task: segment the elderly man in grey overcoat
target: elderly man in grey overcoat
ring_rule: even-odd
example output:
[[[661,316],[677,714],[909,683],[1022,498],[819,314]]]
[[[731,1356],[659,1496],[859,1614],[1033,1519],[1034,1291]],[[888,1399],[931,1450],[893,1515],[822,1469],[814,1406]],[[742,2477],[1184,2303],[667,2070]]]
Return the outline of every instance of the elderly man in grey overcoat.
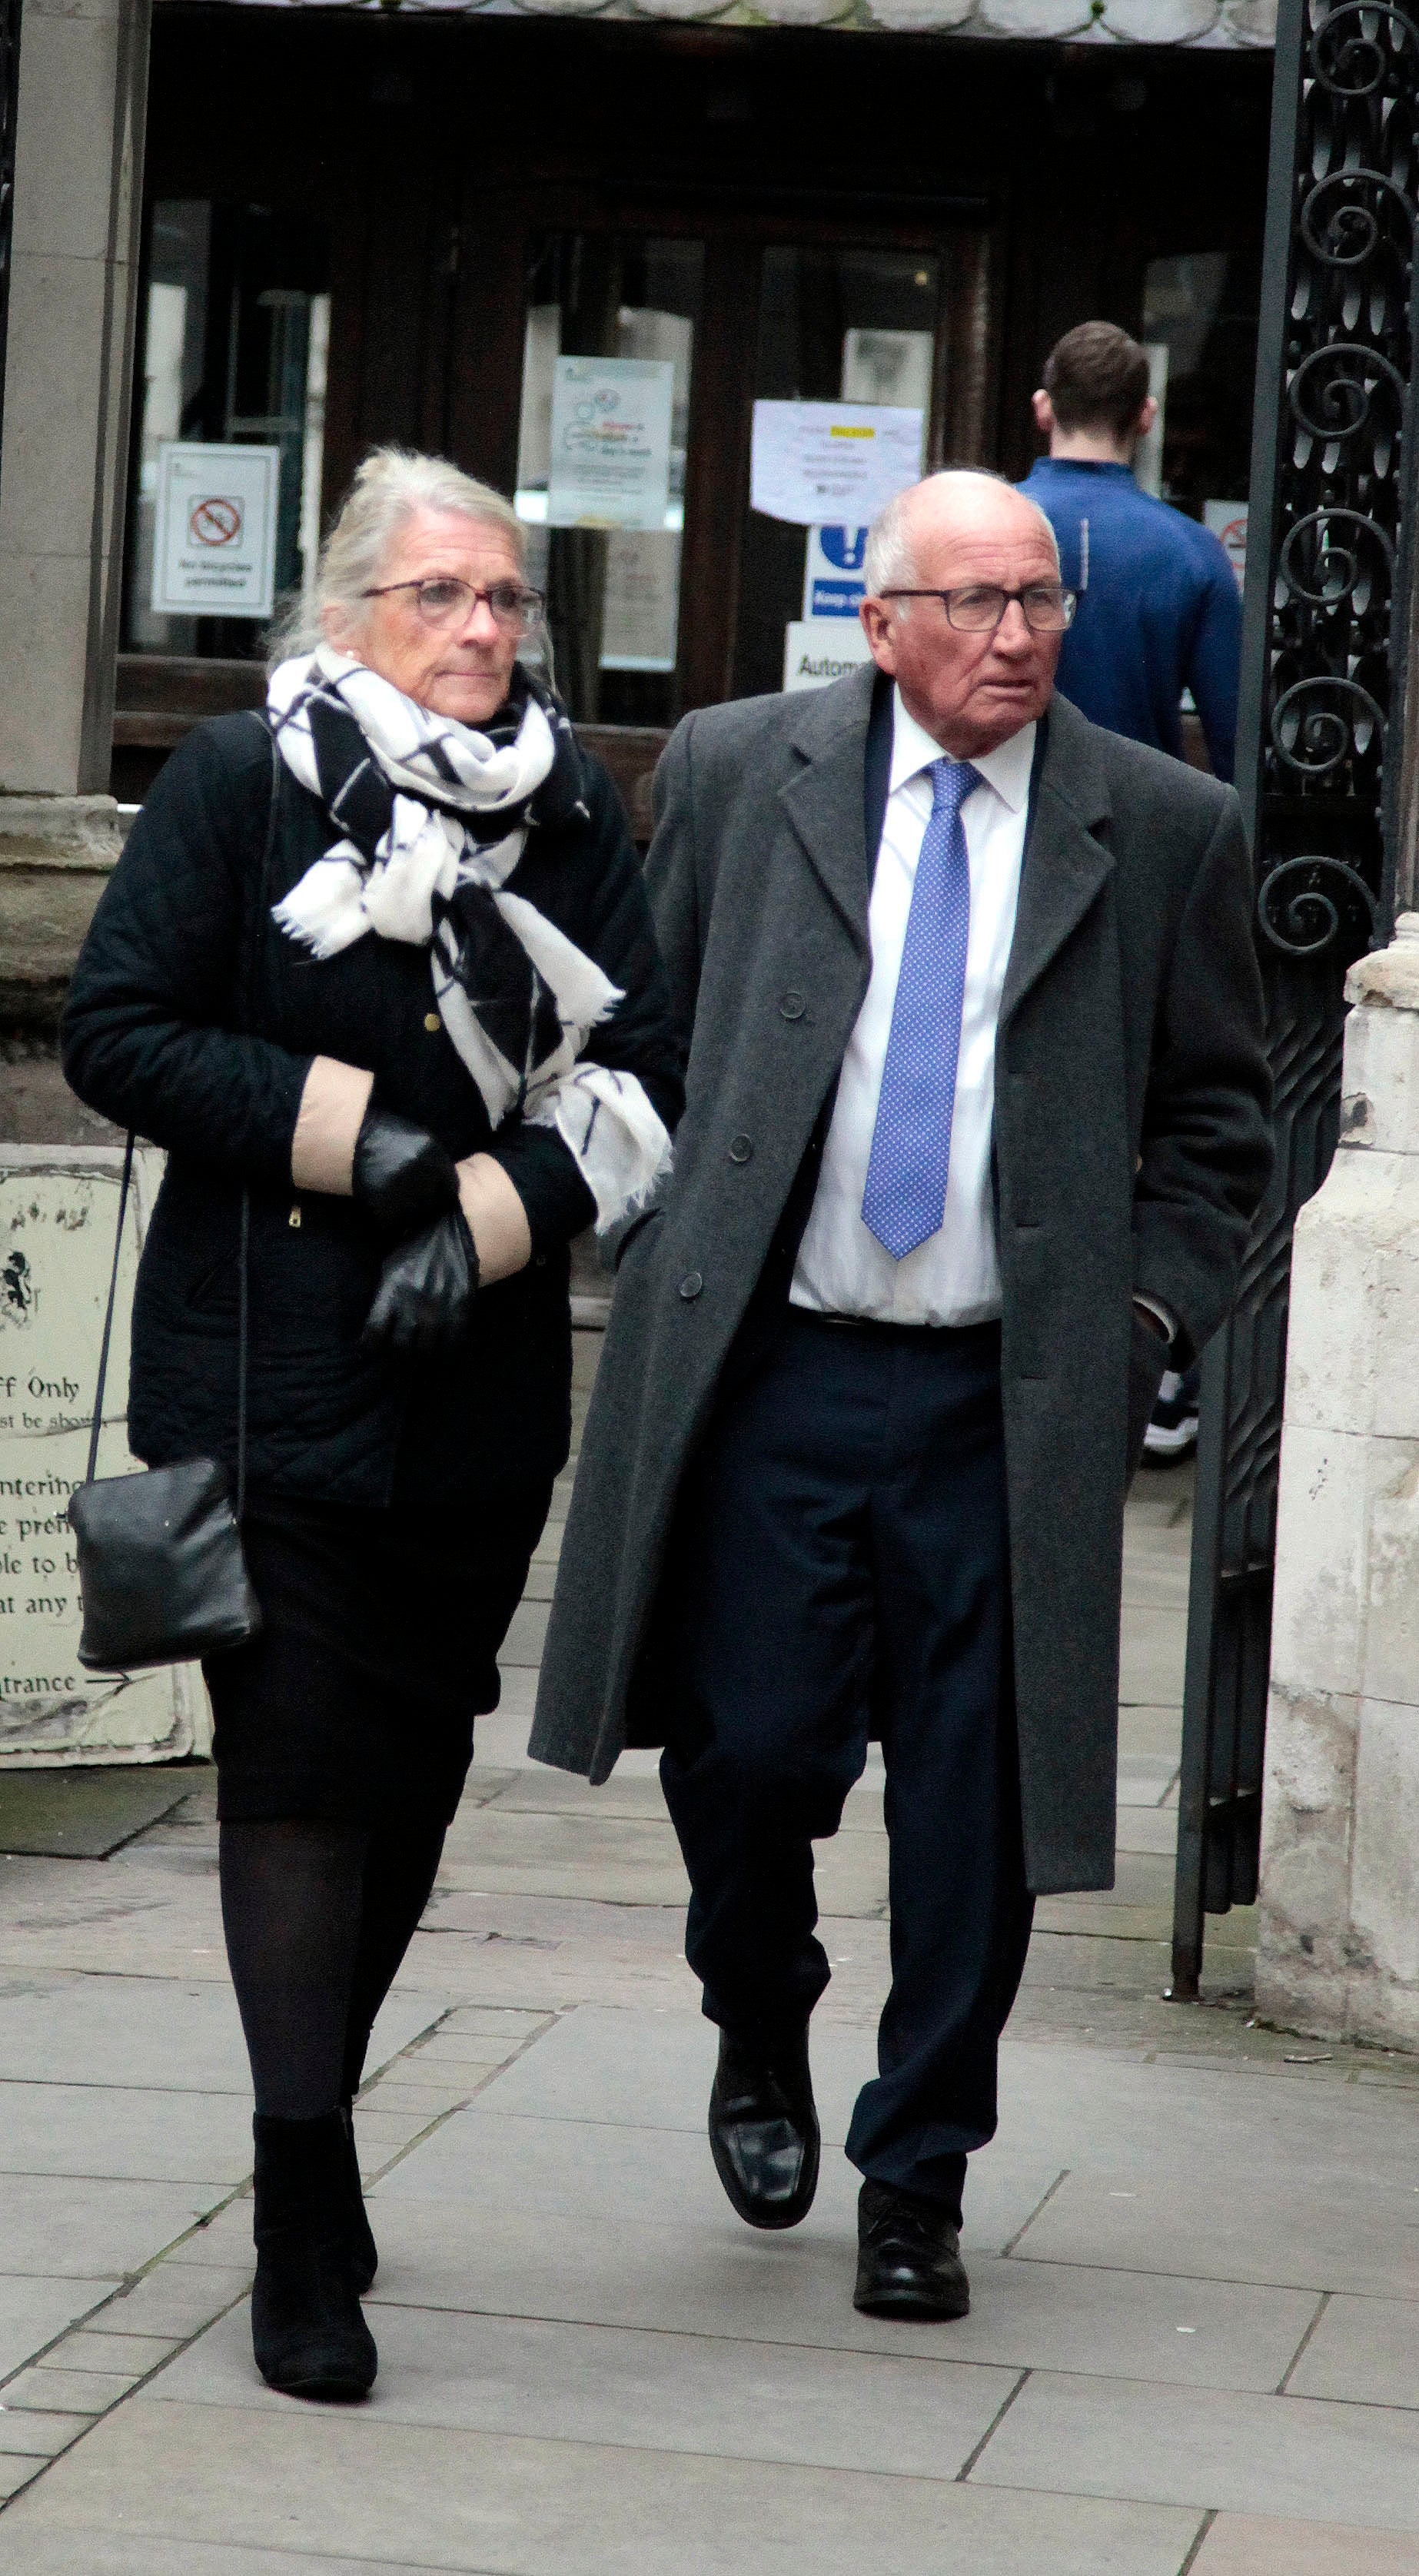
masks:
[[[534,1756],[604,1781],[624,1743],[663,1743],[662,1780],[692,1884],[685,1951],[722,2037],[708,2120],[716,2169],[739,2215],[758,2227],[792,2226],[811,2204],[820,2154],[806,2031],[830,1971],[815,1929],[812,1841],[832,1833],[875,1734],[885,1755],[892,1968],[874,2079],[859,2094],[846,2151],[862,2173],[856,2303],[868,2313],[949,2318],[970,2303],[958,2245],[966,2157],[994,2134],[998,2041],[1022,1973],[1035,1894],[1113,1883],[1122,1506],[1164,1365],[1185,1366],[1224,1318],[1269,1166],[1268,1091],[1248,854],[1233,791],[1163,755],[1097,729],[1052,692],[1060,640],[1073,608],[1043,514],[994,476],[949,472],[904,494],[872,529],[863,616],[874,664],[822,691],[705,709],[680,724],[660,765],[648,881],[689,1053],[687,1105],[668,1186],[627,1237],[563,1551],[532,1739]]]

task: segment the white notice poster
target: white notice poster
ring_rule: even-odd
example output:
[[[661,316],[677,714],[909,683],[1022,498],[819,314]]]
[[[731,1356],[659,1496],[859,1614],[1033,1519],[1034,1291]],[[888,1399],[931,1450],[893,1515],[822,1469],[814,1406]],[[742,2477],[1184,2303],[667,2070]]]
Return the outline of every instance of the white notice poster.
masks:
[[[664,530],[667,523],[675,368],[672,361],[559,356],[554,363],[548,517],[550,526]]]
[[[920,478],[925,414],[917,408],[768,400],[753,404],[752,507],[765,515],[805,526],[828,524],[865,525],[898,493]]]
[[[281,448],[220,443],[163,442],[159,448],[151,607],[155,613],[202,614],[259,619],[272,613]]]
[[[831,618],[794,621],[786,625],[783,688],[790,692],[827,686],[872,658],[864,631],[857,620]]]

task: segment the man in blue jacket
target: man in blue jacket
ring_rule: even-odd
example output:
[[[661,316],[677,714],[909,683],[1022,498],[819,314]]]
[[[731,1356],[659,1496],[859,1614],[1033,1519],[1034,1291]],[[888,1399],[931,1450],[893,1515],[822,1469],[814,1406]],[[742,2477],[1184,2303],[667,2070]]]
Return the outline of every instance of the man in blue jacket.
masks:
[[[1189,517],[1139,490],[1132,476],[1133,449],[1156,418],[1144,350],[1123,331],[1107,322],[1090,321],[1065,334],[1051,352],[1032,408],[1051,451],[1035,465],[1023,488],[1051,520],[1060,549],[1062,579],[1080,592],[1078,611],[1061,651],[1057,688],[1096,724],[1182,758],[1180,703],[1184,688],[1191,690],[1216,775],[1229,782],[1233,775],[1241,621],[1241,594],[1218,538]]]
[[[1116,325],[1091,320],[1068,332],[1052,349],[1032,405],[1050,449],[1021,487],[1051,520],[1059,548],[1062,579],[1080,593],[1074,622],[1063,640],[1056,687],[1095,724],[1182,758],[1180,703],[1184,688],[1191,690],[1216,776],[1233,780],[1242,604],[1232,567],[1217,537],[1192,519],[1140,490],[1133,479],[1133,449],[1157,418],[1145,351]],[[1195,1370],[1167,1371],[1146,1437],[1147,1454],[1162,1459],[1182,1457],[1196,1445],[1198,1378]]]

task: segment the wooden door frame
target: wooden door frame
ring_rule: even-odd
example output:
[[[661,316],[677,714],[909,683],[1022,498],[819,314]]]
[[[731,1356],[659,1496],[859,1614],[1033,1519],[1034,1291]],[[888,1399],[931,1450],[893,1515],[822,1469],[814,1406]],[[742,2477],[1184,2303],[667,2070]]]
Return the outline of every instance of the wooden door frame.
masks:
[[[448,452],[458,463],[508,491],[515,477],[530,244],[539,235],[581,232],[695,240],[705,245],[703,294],[693,356],[677,659],[685,709],[720,702],[732,693],[763,251],[772,246],[905,250],[936,259],[940,277],[928,462],[984,462],[1000,331],[991,204],[980,196],[884,197],[843,189],[765,188],[751,198],[737,179],[731,191],[703,182],[672,193],[658,183],[561,182],[533,191],[486,190],[470,195],[459,215],[460,267],[453,305],[447,402]]]

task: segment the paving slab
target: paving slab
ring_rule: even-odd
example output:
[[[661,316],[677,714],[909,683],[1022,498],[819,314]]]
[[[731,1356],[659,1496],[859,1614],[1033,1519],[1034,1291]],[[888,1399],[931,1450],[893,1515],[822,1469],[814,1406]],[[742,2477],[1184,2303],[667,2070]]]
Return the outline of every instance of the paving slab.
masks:
[[[176,1766],[128,1766],[122,1768],[96,1765],[53,1770],[0,1769],[0,1853],[102,1859],[176,1807],[187,1793],[187,1772]]]
[[[88,2414],[45,2412],[33,2409],[17,2409],[12,2412],[0,2404],[0,2453],[37,2458],[52,2457],[90,2427],[92,2419]]]
[[[23,2564],[33,2576],[129,2576],[422,2576],[404,2560],[334,2557],[322,2552],[314,2562],[309,2554],[207,2542],[188,2537],[175,2542],[145,2534],[137,2537],[101,2530],[51,2530],[30,2524],[25,2527],[26,2556],[21,2560],[7,2554],[0,2535],[0,2564],[11,2570]]]
[[[467,2200],[435,2201],[393,2183],[369,2204],[382,2256],[376,2301],[679,2331],[736,2341],[920,2355],[1020,2368],[1048,2367],[1190,2385],[1269,2391],[1283,2378],[1317,2309],[1319,2295],[1024,2263],[998,2256],[1036,2179],[1018,2170],[968,2194],[965,2246],[971,2269],[973,2311],[966,2321],[929,2327],[859,2317],[850,2304],[855,2254],[856,2175],[828,2174],[809,2222],[784,2242],[755,2238],[701,2184],[678,2224],[654,2209],[631,2236],[613,2208],[520,2212],[500,2197],[481,2212]]]
[[[252,2165],[250,2100],[229,2092],[133,2090],[114,2085],[29,2084],[0,2082],[0,2173],[99,2175],[120,2179],[192,2182],[204,2186],[212,2199],[238,2182]]]
[[[116,2285],[112,2279],[8,2274],[0,2278],[0,2378],[4,2378],[107,2297]]]
[[[224,2273],[214,2266],[193,2266],[174,2259],[160,2263],[87,2319],[86,2332],[94,2336],[145,2336],[181,2340],[208,2324],[219,2306],[244,2293],[250,2281],[250,2259]],[[248,2258],[250,2254],[250,2202],[245,2203]]]
[[[1328,2399],[1345,2399],[1419,2409],[1419,2284],[1414,2298],[1363,2297],[1341,2294],[1330,2299],[1288,2385],[1292,2394]]]
[[[1121,1758],[1131,1761],[1167,1761],[1175,1770],[1180,1760],[1182,1725],[1181,1705],[1132,1704],[1119,1706],[1119,1749]]]
[[[133,2372],[111,2372],[65,2369],[57,2358],[53,2364],[43,2363],[33,2366],[5,2383],[4,2403],[8,2414],[28,2408],[98,2415],[129,2392],[139,2375]]]
[[[1072,2173],[1030,2227],[1019,2249],[1022,2258],[1246,2282],[1383,2294],[1399,2289],[1405,2298],[1419,2300],[1419,2255],[1412,2188],[1351,2187],[1339,2203],[1327,2202],[1324,2181],[1258,2169],[1238,2173],[1220,2148],[1210,2175],[1187,2167],[1181,2158],[1172,2170],[1142,2174],[1116,2164],[1110,2172]]]
[[[1130,1804],[1119,1809],[1116,1843],[1119,1852],[1164,1854],[1171,1864],[1175,1859],[1178,1825],[1176,1808],[1141,1806]]]
[[[1123,1626],[1119,1693],[1120,1703],[1181,1704],[1185,1663],[1187,1618],[1185,1608],[1140,1607],[1131,1609]]]
[[[632,2154],[614,2176],[584,2170],[564,2123],[553,2162],[528,2153],[528,2191],[519,2202],[512,2173],[489,2163],[485,2199],[471,2188],[439,2198],[424,2188],[426,2147],[395,2168],[368,2198],[381,2259],[376,2298],[382,2302],[716,2335],[749,2343],[783,2340],[832,2348],[953,2356],[959,2345],[957,2329],[860,2318],[851,2306],[859,2176],[836,2158],[825,2171],[813,2212],[789,2237],[744,2229],[723,2199],[704,2148],[697,2163],[686,2153],[671,2174]],[[972,2264],[1003,2252],[1056,2178],[1040,2164],[986,2157],[968,2191],[962,2244]],[[982,2274],[980,2314],[1001,2320],[1005,2305]],[[1019,2331],[981,2357],[996,2360],[1019,2346]],[[1011,2287],[1010,2298],[1032,2305],[1035,2293],[1026,2282]]]
[[[10,2175],[0,2188],[0,2271],[86,2280],[119,2278],[139,2268],[207,2214],[218,2194],[197,2185],[58,2176]]]
[[[1173,1555],[1156,1552],[1146,1555],[1126,1550],[1123,1569],[1122,1602],[1125,1613],[1138,1608],[1159,1608],[1187,1612],[1190,1591],[1190,1550]]]
[[[592,2005],[565,2016],[501,2075],[484,2098],[488,2113],[611,2123],[641,2130],[702,2129],[717,2056],[717,2031],[700,2014],[609,2012]],[[810,2045],[814,2082],[825,2138],[839,2144],[845,2135],[857,2089],[876,2070],[873,2043],[866,2033],[814,2028]]]
[[[1120,1805],[1159,1806],[1178,1780],[1178,1764],[1176,1758],[1170,1755],[1120,1753],[1117,1770],[1117,1797]]]
[[[1224,2512],[1214,2522],[1193,2562],[1191,2576],[1419,2576],[1419,2541],[1370,2528],[1360,2529]]]
[[[531,1764],[519,1771],[476,1764],[470,1772],[464,1803],[495,1804],[503,1812],[556,1813],[602,1818],[623,1817],[652,1820],[672,1830],[657,1773],[633,1774],[622,1761],[607,1782],[595,1787],[578,1775]],[[862,1778],[847,1795],[839,1833],[883,1831],[883,1781],[879,1768],[871,1778]],[[451,1830],[449,1848],[456,1848],[460,1838],[462,1809]]]
[[[1017,2384],[1018,2371],[957,2360],[757,2343],[750,2354],[728,2339],[402,2307],[381,2311],[379,2421],[601,2445],[622,2442],[632,2427],[637,2451],[676,2451],[947,2481],[957,2477]],[[248,2314],[238,2308],[183,2353],[148,2392],[161,2401],[286,2412],[290,2402],[254,2382]]]
[[[380,2182],[376,2197],[466,2201],[477,2216],[606,2218],[624,2231],[629,2219],[675,2227],[712,2223],[720,2233],[731,2217],[714,2172],[703,2122],[661,2128],[496,2112],[494,2086],[479,2094],[475,2103],[443,2122]],[[965,2210],[967,2237],[981,2248],[996,2251],[1021,2231],[1060,2178],[1059,2164],[1024,2132],[1011,2140],[998,2139],[971,2160]],[[840,2152],[846,2121],[826,2125],[822,2174],[813,2213],[790,2241],[799,2245],[834,2210],[844,2225],[851,2224],[861,2178]]]
[[[227,2549],[285,2550],[326,2571],[333,2561],[521,2576],[711,2576],[862,2576],[866,2533],[874,2576],[919,2576],[967,2567],[973,2576],[1101,2576],[1175,2576],[1201,2525],[1197,2512],[1064,2498],[995,2494],[969,2485],[648,2451],[627,2440],[604,2446],[467,2433],[452,2441],[441,2431],[384,2421],[376,2404],[358,2413],[173,2406],[143,2395],[100,2425],[0,2519],[0,2576],[38,2576],[42,2569],[93,2571],[89,2535],[121,2532],[125,2545],[203,2541],[220,2531]],[[147,2570],[160,2563],[150,2554],[126,2563]]]
[[[250,2101],[250,2082],[239,2018],[221,1954],[216,1954],[212,1979],[140,1978],[43,1972],[0,1975],[0,2081],[93,2086],[144,2086],[203,2094],[228,2092]],[[418,2003],[396,1993],[377,2022],[370,2064],[406,2044],[430,2017]]]
[[[1287,2396],[1252,2396],[1117,2380],[1106,2382],[1043,2372],[1032,2375],[986,2445],[970,2476],[981,2484],[1188,2504],[1419,2534],[1419,2417],[1392,2408],[1335,2405]]]
[[[514,1614],[499,1657],[500,1664],[505,1668],[517,1666],[537,1668],[540,1664],[544,1647],[550,1607],[549,1599],[524,1598]]]

